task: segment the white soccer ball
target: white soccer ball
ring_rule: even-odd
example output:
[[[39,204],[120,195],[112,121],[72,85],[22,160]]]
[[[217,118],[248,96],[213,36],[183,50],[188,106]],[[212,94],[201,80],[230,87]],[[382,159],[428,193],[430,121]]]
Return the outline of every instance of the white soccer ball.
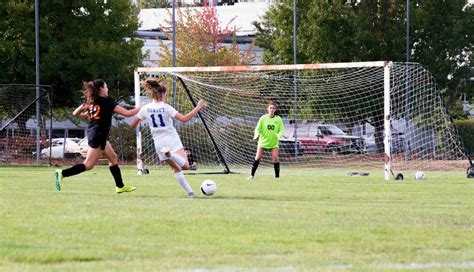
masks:
[[[208,179],[203,181],[200,188],[202,193],[207,196],[211,196],[216,192],[217,188],[216,183],[213,181]]]
[[[420,171],[419,171],[415,173],[415,177],[417,180],[424,179],[426,178],[425,173]]]

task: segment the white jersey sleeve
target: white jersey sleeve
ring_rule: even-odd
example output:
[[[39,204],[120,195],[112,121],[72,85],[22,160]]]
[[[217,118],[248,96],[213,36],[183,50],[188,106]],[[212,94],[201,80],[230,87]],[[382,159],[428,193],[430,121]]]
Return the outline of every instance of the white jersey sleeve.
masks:
[[[166,111],[171,118],[174,118],[177,112],[177,110],[168,104],[164,103],[166,104],[164,104]]]
[[[149,105],[150,104],[147,104],[143,106],[136,115],[137,118],[143,121],[146,120],[147,116],[147,109]]]

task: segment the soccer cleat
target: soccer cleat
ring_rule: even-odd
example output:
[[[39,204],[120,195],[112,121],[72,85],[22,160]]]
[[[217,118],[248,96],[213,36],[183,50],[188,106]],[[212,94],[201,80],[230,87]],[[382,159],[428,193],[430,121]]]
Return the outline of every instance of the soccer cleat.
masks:
[[[251,175],[247,177],[247,180],[251,180],[254,179],[254,176]]]
[[[189,198],[197,198],[197,196],[194,192],[190,192],[188,195]]]
[[[55,184],[57,191],[60,191],[61,189],[61,182],[63,178],[62,174],[62,170],[61,169],[57,169],[56,171],[55,169]]]
[[[275,177],[275,180],[278,181],[280,180],[280,177]]]
[[[116,193],[120,194],[121,193],[127,192],[131,192],[136,190],[136,187],[125,185],[123,186],[125,187],[120,188],[116,187]]]
[[[163,153],[164,153],[165,156],[169,158],[171,157],[170,148],[165,146],[166,147],[164,147],[159,151]]]

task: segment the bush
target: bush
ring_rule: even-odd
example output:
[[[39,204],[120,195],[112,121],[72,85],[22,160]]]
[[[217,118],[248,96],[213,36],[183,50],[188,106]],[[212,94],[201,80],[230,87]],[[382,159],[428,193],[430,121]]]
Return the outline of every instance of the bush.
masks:
[[[464,144],[465,149],[468,155],[473,156],[474,154],[474,120],[456,120],[455,123],[456,126],[460,136]]]
[[[118,156],[119,160],[126,163],[134,163],[136,160],[136,139],[135,130],[132,130],[128,124],[123,122],[119,122],[116,127],[112,126],[110,131],[109,140]]]

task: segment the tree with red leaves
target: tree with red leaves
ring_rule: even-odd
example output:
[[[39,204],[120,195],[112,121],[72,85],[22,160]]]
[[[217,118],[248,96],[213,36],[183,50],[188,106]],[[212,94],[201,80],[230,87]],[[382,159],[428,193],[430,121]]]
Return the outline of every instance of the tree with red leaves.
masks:
[[[190,7],[177,9],[176,24],[176,66],[217,66],[248,65],[254,61],[255,55],[252,50],[253,42],[245,51],[240,52],[236,40],[229,44],[224,42],[232,39],[237,32],[237,28],[230,25],[235,21],[235,17],[227,23],[225,27],[221,27],[215,6],[205,6],[203,7],[188,8]],[[172,48],[160,40],[161,51],[157,53],[159,57],[159,65],[163,67],[172,66]],[[163,31],[168,39],[172,41],[171,18],[165,21],[167,25],[161,29],[170,31]]]

